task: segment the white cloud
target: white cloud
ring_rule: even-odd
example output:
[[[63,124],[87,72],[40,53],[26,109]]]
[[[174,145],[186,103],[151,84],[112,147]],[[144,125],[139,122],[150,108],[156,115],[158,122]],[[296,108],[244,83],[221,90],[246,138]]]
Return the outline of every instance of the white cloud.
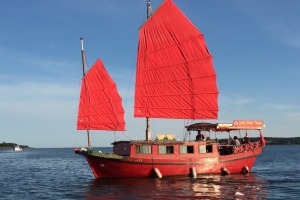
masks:
[[[272,100],[267,100],[269,101],[265,101],[267,102],[263,107],[264,109],[269,110],[276,110],[285,111],[292,110],[296,110],[300,109],[300,107],[298,106],[284,104],[280,104],[272,102],[270,101]]]
[[[9,85],[0,85],[0,107],[2,114],[6,112],[29,116],[57,118],[60,118],[67,115],[71,112],[71,105],[75,106],[78,98],[76,96],[78,89],[71,85],[63,85],[51,83],[39,82],[32,82],[20,82],[15,84]],[[77,107],[72,108],[77,110]],[[65,112],[61,111],[65,110]]]
[[[286,105],[275,105],[275,107],[274,105],[275,109],[282,110],[289,110],[295,108],[294,106]]]
[[[253,99],[249,97],[244,96],[237,94],[231,94],[223,95],[225,94],[221,95],[220,93],[219,97],[219,100],[220,104],[225,105],[231,105],[229,106],[234,105],[241,106],[254,102],[254,99]]]
[[[295,120],[299,122],[300,120],[300,112],[289,112],[285,113],[285,116],[290,119]]]

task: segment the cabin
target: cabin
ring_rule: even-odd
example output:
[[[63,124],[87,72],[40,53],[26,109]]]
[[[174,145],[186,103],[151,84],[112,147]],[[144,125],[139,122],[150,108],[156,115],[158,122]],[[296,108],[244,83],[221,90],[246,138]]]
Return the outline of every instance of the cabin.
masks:
[[[151,157],[155,156],[157,158],[163,158],[167,156],[174,155],[174,157],[187,157],[196,156],[200,154],[203,155],[207,155],[208,157],[215,156],[219,155],[217,146],[217,142],[213,141],[195,141],[189,142],[177,141],[166,134],[162,134],[160,135],[156,135],[156,140],[152,141],[118,141],[113,143],[113,153],[123,156],[142,157]]]

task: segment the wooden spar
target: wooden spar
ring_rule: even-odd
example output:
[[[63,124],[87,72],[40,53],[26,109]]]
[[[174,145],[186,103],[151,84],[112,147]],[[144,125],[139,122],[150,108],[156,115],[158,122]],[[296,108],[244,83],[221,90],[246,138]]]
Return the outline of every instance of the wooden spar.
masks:
[[[147,20],[150,16],[150,8],[151,10],[150,4],[150,0],[147,0]]]
[[[150,118],[147,117],[146,120],[146,141],[152,140],[151,139],[151,135],[150,122]],[[150,16],[150,8],[151,10],[150,4],[150,0],[147,0],[147,20]]]
[[[151,140],[151,136],[150,123],[150,118],[146,118],[146,141],[147,141]]]
[[[81,49],[82,59],[82,63],[83,75],[84,77],[86,73],[85,64],[85,60],[84,56],[85,58],[84,53],[83,42],[83,38],[80,38],[81,42]]]
[[[81,47],[82,61],[83,77],[84,77],[86,73],[85,64],[85,55],[83,45],[83,38],[80,38],[81,42]],[[87,131],[88,145],[88,149],[92,150],[90,149],[92,149],[91,146],[90,137],[90,133],[88,129]]]

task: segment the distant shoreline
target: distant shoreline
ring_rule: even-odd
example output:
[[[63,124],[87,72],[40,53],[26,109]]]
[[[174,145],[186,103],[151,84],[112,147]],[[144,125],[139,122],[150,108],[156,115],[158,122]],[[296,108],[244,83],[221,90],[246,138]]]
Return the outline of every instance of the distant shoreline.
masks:
[[[18,146],[22,148],[23,149],[28,148],[32,148],[27,145],[22,145],[15,143],[9,143],[4,141],[3,143],[0,143],[0,150],[3,149],[1,150],[14,149],[14,147]]]
[[[0,147],[0,150],[14,150],[14,147]],[[34,147],[32,147],[22,147],[22,149],[30,149]]]
[[[300,145],[300,137],[264,137],[267,146],[268,145]],[[249,137],[250,141],[252,142],[256,141],[260,141],[262,139],[259,137]],[[219,139],[220,144],[221,143],[227,141],[227,139]]]
[[[4,150],[13,149],[13,147],[0,147],[0,150]]]

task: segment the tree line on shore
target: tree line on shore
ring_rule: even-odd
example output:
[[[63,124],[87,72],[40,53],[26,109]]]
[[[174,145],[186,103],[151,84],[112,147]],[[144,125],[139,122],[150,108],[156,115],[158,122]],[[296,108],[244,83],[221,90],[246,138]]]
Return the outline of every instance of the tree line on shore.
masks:
[[[265,141],[267,145],[287,145],[300,144],[300,137],[264,137]],[[250,141],[252,142],[256,141],[260,141],[262,139],[259,137],[250,137]],[[225,142],[228,140],[226,139],[222,139],[218,140],[220,143]]]
[[[4,143],[0,143],[0,148],[12,148],[18,145],[19,144],[15,143],[10,143],[2,142]],[[19,145],[21,148],[29,148],[28,145]]]

